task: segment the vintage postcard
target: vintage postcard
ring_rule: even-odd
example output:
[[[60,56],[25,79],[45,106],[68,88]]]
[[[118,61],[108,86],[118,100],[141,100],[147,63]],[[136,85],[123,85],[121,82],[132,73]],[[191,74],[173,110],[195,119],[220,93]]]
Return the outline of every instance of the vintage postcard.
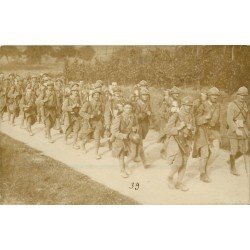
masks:
[[[250,106],[249,92],[250,88],[250,46],[218,46],[85,46],[14,46],[2,45],[0,51],[0,204],[105,204],[109,205],[142,204],[250,204],[249,132],[250,128],[249,110]]]

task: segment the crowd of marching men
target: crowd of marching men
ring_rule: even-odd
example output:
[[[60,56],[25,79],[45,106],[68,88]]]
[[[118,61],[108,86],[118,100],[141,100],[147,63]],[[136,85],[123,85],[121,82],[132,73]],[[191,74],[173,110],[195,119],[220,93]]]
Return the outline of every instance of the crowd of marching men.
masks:
[[[45,74],[24,78],[15,74],[5,75],[0,72],[0,118],[3,123],[3,114],[6,112],[8,121],[11,125],[15,125],[15,119],[21,115],[21,127],[25,128],[29,134],[33,136],[32,126],[37,122],[44,124],[44,134],[49,143],[54,143],[51,133],[52,128],[58,129],[64,136],[67,145],[69,137],[73,139],[73,149],[81,149],[83,153],[87,154],[86,145],[93,138],[95,143],[95,159],[101,159],[99,152],[101,138],[106,138],[106,143],[114,157],[118,158],[122,177],[126,178],[130,175],[128,166],[131,161],[142,162],[144,168],[150,167],[144,153],[143,142],[147,135],[149,130],[152,113],[150,102],[150,94],[148,82],[143,80],[134,86],[133,93],[129,98],[125,98],[119,85],[115,82],[107,86],[100,79],[92,84],[86,84],[82,81],[65,83],[64,78],[52,78]],[[186,169],[187,161],[190,156],[200,159],[200,180],[206,183],[211,181],[208,171],[208,162],[211,156],[211,147],[220,144],[221,107],[219,101],[220,91],[215,87],[210,88],[206,93],[201,93],[201,97],[196,100],[188,96],[180,97],[181,90],[175,86],[166,91],[160,109],[161,126],[158,141],[162,143],[161,155],[171,167],[167,180],[170,189],[189,190],[183,182]],[[239,87],[234,100],[228,104],[227,117],[228,129],[227,133],[230,143],[230,170],[233,175],[238,176],[239,174],[235,165],[235,160],[242,155],[245,161],[248,150],[248,141],[249,135],[247,123],[248,108],[246,102],[249,90],[245,87]]]

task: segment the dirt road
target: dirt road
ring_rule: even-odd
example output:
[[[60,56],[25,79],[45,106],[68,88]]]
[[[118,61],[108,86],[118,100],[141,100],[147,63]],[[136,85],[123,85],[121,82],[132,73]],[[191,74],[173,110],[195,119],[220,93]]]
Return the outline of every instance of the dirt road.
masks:
[[[212,183],[207,184],[199,181],[198,161],[195,159],[189,159],[185,182],[190,189],[187,193],[177,190],[170,190],[167,185],[166,179],[169,169],[164,160],[160,158],[160,151],[161,145],[154,142],[157,134],[151,130],[144,144],[145,148],[146,156],[151,164],[150,168],[145,170],[140,163],[132,163],[130,167],[131,173],[130,177],[126,179],[120,177],[119,169],[117,159],[111,158],[111,152],[105,147],[101,147],[102,159],[97,161],[94,156],[93,142],[87,146],[89,151],[85,156],[78,150],[73,149],[71,145],[65,145],[62,136],[57,130],[53,130],[53,136],[55,143],[51,144],[47,142],[44,136],[42,124],[35,124],[33,130],[34,136],[29,136],[26,130],[19,127],[20,121],[16,121],[17,125],[13,127],[7,123],[6,116],[1,124],[1,132],[6,134],[17,140],[24,142],[27,145],[40,151],[45,155],[49,156],[88,176],[92,179],[137,201],[142,204],[248,204],[250,199],[250,176],[245,174],[243,159],[241,158],[236,162],[241,176],[237,177],[230,174],[227,162],[229,156],[227,151],[220,150],[211,165],[210,172]],[[32,164],[32,158],[29,163]],[[133,182],[135,186],[132,188]]]

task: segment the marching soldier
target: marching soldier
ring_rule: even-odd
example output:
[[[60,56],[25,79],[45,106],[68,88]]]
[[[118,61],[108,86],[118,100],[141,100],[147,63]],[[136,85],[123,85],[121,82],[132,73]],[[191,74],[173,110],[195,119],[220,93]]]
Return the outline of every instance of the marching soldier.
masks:
[[[137,84],[134,86],[132,95],[130,96],[130,100],[133,106],[133,110],[135,110],[136,104],[138,100],[140,97],[140,93],[142,89],[147,89],[148,91],[149,87],[147,81],[143,80],[141,81]]]
[[[179,189],[183,191],[188,191],[188,188],[183,184],[183,180],[186,170],[187,161],[190,155],[191,151],[192,140],[192,136],[195,130],[194,125],[194,121],[192,112],[193,102],[192,97],[184,97],[181,101],[181,107],[179,112],[174,112],[169,119],[165,128],[165,131],[167,138],[165,142],[166,148],[167,161],[170,166],[170,173],[168,177],[168,182],[169,188],[174,189],[174,188]],[[178,173],[177,182],[175,183],[173,178],[176,173]]]
[[[220,116],[221,110],[220,105],[218,102],[218,98],[221,92],[217,88],[213,87],[207,92],[207,100],[201,103],[201,105],[196,109],[195,114],[196,127],[197,127],[196,133],[194,139],[193,157],[195,158],[200,157],[200,180],[207,183],[211,181],[208,175],[208,162],[211,156],[211,148],[215,142],[219,146],[220,136]]]
[[[129,175],[127,168],[130,162],[136,158],[139,152],[144,168],[146,168],[150,165],[146,163],[146,162],[142,144],[142,139],[139,134],[139,124],[135,114],[132,111],[132,107],[131,103],[125,103],[123,111],[120,115],[116,116],[114,120],[111,128],[112,136],[114,137],[114,141],[112,145],[112,153],[113,157],[119,158],[119,163],[121,172],[121,176],[125,178]],[[127,161],[124,160],[127,155]]]
[[[118,86],[117,82],[112,82],[111,85],[108,86],[109,99],[110,98],[112,98],[114,94],[114,91]]]
[[[180,89],[174,86],[174,87],[169,90],[170,91],[165,91],[164,101],[163,101],[161,106],[160,109],[160,116],[161,120],[160,131],[159,139],[158,140],[159,142],[164,141],[165,133],[165,127],[167,123],[170,116],[174,113],[179,111],[180,101],[179,99]],[[166,150],[165,148],[165,144],[164,144],[162,149],[161,150],[161,154],[164,159],[165,157]]]
[[[4,85],[4,82],[0,83],[0,121],[2,121],[4,112],[5,112],[6,108],[6,89]]]
[[[112,88],[112,95],[108,101],[107,102],[105,106],[104,119],[105,137],[110,137],[111,133],[110,131],[111,125],[116,116],[120,115],[123,109],[123,106],[125,102],[121,94],[121,90],[118,86]],[[109,147],[111,150],[111,143],[109,143]]]
[[[16,79],[8,92],[7,96],[8,98],[8,102],[7,102],[10,121],[13,126],[15,125],[15,118],[19,116],[20,109],[19,107],[19,103],[21,99],[22,95],[22,91],[21,87],[20,82]]]
[[[38,101],[42,99],[45,94],[46,89],[47,85],[47,83],[49,80],[50,79],[46,77],[45,76],[39,84],[39,86],[35,91],[35,92],[37,99],[36,103],[37,109],[37,119],[39,123],[44,122],[44,106]]]
[[[247,121],[248,110],[246,102],[246,98],[248,95],[248,89],[245,87],[240,87],[237,92],[237,95],[234,101],[230,102],[228,106],[227,113],[228,135],[230,143],[230,166],[232,174],[238,176],[239,174],[236,168],[235,163],[235,159],[243,153],[244,158],[248,150],[248,143],[249,133],[247,125]]]
[[[51,144],[52,143],[55,141],[53,139],[52,141],[51,130],[54,127],[57,115],[57,111],[58,107],[59,104],[58,99],[53,87],[54,85],[52,81],[48,81],[47,84],[47,88],[44,93],[45,94],[41,95],[39,99],[37,99],[36,104],[41,105],[42,109],[43,109],[44,115],[45,135],[45,136]]]
[[[73,148],[77,149],[81,148],[77,145],[78,134],[80,129],[81,122],[81,118],[79,114],[80,109],[81,105],[78,88],[78,84],[76,84],[72,86],[71,91],[71,95],[65,98],[63,103],[62,110],[64,113],[64,124],[66,129],[65,130],[65,142],[67,145],[67,140],[72,131],[73,131]]]
[[[34,91],[33,93],[32,88],[27,88],[20,102],[20,109],[22,110],[24,118],[26,122],[26,126],[28,133],[29,131],[30,136],[33,136],[33,131],[32,133],[31,127],[36,121],[36,111],[35,96]]]
[[[144,88],[140,90],[140,97],[137,101],[136,109],[136,113],[138,118],[139,124],[139,133],[143,141],[145,139],[149,130],[150,121],[152,112],[151,113],[150,99],[150,95],[148,89]]]
[[[58,104],[56,120],[55,127],[56,130],[59,130],[60,133],[63,133],[63,131],[61,127],[62,110],[63,98],[63,92],[61,80],[58,78],[57,78],[54,84],[54,90],[57,96]]]
[[[95,151],[96,159],[100,159],[102,157],[99,155],[100,139],[103,128],[103,119],[104,107],[102,101],[100,100],[101,94],[100,89],[96,89],[92,91],[92,96],[91,101],[89,101],[85,102],[80,110],[80,114],[83,119],[82,129],[83,137],[83,141],[82,146],[84,155],[87,151],[85,146],[88,141],[89,141],[93,135],[93,137],[95,141]]]

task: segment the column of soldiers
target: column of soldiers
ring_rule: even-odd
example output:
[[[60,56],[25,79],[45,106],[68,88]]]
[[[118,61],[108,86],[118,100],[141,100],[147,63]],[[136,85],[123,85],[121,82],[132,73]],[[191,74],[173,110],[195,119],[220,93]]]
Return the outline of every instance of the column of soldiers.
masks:
[[[52,128],[57,129],[64,134],[64,142],[68,145],[68,139],[73,137],[73,149],[82,149],[83,155],[88,152],[87,145],[90,140],[94,139],[96,159],[101,159],[100,148],[102,144],[101,139],[106,139],[107,145],[113,156],[118,158],[122,178],[127,178],[130,174],[128,166],[131,161],[142,162],[145,169],[150,166],[145,157],[143,146],[143,142],[149,131],[150,124],[152,120],[152,111],[150,103],[150,97],[149,84],[144,80],[134,86],[133,93],[129,98],[125,98],[120,87],[115,81],[107,87],[99,80],[92,84],[86,84],[82,81],[65,83],[64,77],[54,79],[45,74],[25,78],[12,74],[7,77],[0,73],[0,120],[7,111],[8,122],[14,127],[16,118],[21,115],[21,128],[25,125],[29,134],[33,136],[32,126],[37,122],[44,124],[44,135],[50,143],[54,142],[51,132]],[[217,88],[213,87],[203,94],[196,100],[188,96],[181,97],[182,91],[175,86],[165,91],[163,100],[160,109],[160,129],[158,142],[162,142],[161,154],[171,168],[167,180],[170,189],[189,190],[183,182],[189,157],[199,158],[200,174],[200,181],[207,183],[212,182],[209,173],[209,163],[212,157],[214,147],[219,148],[221,140],[221,106],[219,102],[220,92]],[[233,175],[239,175],[234,161],[242,154],[245,161],[248,148],[249,133],[247,128],[248,112],[246,101],[249,90],[245,87],[240,87],[234,100],[229,103],[227,113],[228,136],[230,144],[230,170]]]

